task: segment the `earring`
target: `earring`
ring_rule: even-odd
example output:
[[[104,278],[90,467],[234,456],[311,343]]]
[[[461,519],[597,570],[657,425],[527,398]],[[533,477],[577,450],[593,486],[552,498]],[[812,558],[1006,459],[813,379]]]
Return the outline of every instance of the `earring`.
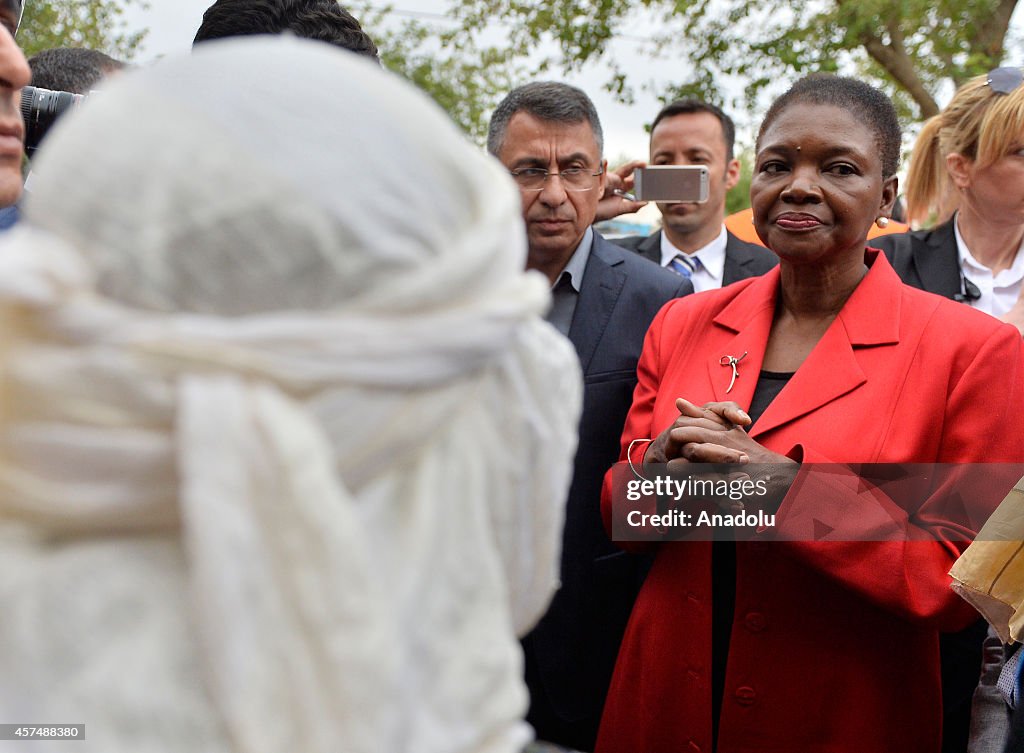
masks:
[[[875,223],[878,227],[883,229],[888,227],[890,221],[888,217],[883,216],[876,219]]]

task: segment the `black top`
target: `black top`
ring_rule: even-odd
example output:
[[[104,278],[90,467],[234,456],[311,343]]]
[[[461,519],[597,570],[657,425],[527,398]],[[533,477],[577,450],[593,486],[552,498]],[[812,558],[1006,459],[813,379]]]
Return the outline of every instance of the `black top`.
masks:
[[[759,375],[748,413],[754,423],[758,420],[770,404],[778,395],[792,377],[794,373],[784,373],[762,370]]]
[[[870,240],[868,245],[882,250],[903,282],[913,287],[953,299],[966,293],[955,235],[954,220],[950,220],[932,229],[880,236]]]
[[[735,541],[731,539],[731,531],[716,532],[712,547],[712,717],[713,749],[717,749],[718,728],[723,700],[729,645],[734,618],[736,589],[736,560]],[[794,374],[765,371],[761,370],[747,414],[756,422],[789,381]],[[728,534],[728,538],[720,537],[719,533]]]

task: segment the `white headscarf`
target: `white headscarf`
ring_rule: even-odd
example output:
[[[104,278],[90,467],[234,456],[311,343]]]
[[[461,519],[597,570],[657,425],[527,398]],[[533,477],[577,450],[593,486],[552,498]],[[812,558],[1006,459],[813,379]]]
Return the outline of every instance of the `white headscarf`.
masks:
[[[549,297],[541,277],[524,274],[525,244],[517,193],[497,163],[473,148],[427,98],[362,58],[323,45],[283,38],[252,38],[204,46],[194,55],[119,77],[52,133],[38,158],[25,223],[0,244],[0,515],[4,521],[0,546],[0,709],[6,719],[87,724],[85,751],[376,753],[518,750],[529,738],[517,638],[540,617],[556,585],[562,522],[580,404],[580,376],[571,347],[539,318]]]

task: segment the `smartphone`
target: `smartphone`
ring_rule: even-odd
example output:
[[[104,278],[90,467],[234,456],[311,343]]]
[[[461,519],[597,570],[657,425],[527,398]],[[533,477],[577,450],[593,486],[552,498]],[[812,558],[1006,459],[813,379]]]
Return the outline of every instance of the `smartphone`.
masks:
[[[707,201],[709,173],[707,167],[702,165],[656,165],[637,169],[634,174],[635,182],[634,193],[638,201],[649,201],[667,203],[685,202],[690,203],[701,203]]]

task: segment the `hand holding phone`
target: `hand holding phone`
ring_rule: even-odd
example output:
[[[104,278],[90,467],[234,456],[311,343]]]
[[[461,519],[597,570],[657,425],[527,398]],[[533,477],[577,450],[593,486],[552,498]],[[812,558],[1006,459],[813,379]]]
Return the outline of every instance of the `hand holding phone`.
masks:
[[[708,197],[708,168],[703,165],[654,165],[636,169],[634,175],[636,200],[666,203],[704,203]]]

